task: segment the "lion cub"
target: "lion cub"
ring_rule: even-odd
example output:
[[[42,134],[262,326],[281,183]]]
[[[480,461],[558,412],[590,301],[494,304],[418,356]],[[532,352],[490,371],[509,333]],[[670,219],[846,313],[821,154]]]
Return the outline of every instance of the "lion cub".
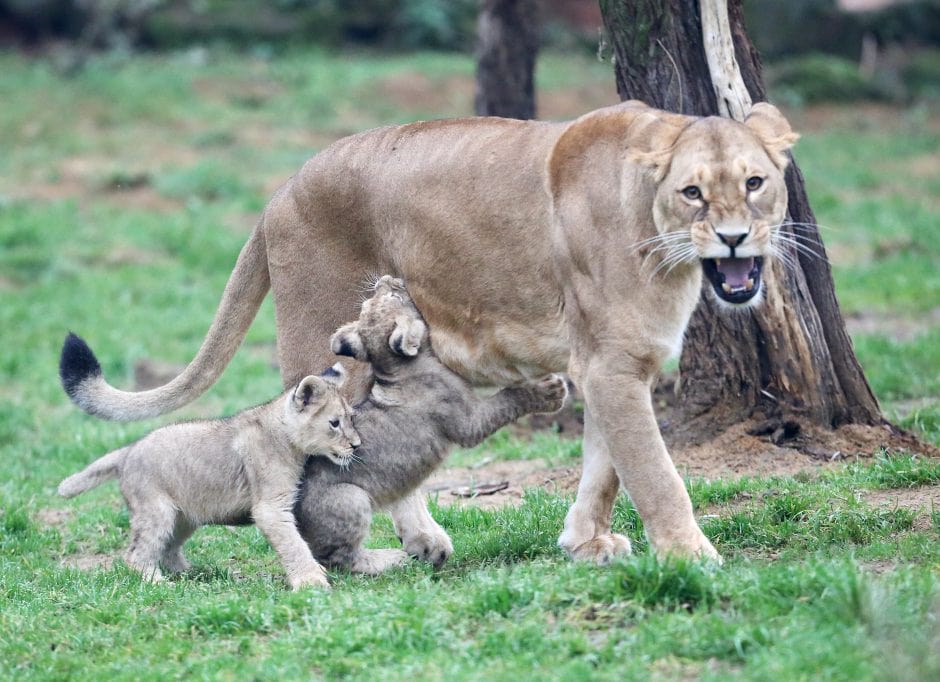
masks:
[[[190,568],[181,551],[185,541],[200,525],[255,523],[282,559],[290,586],[295,590],[305,586],[329,587],[326,575],[297,530],[293,509],[304,464],[309,455],[320,455],[332,465],[348,466],[361,442],[351,422],[351,409],[338,390],[346,377],[340,364],[320,376],[309,376],[279,398],[229,418],[175,424],[160,428],[134,443],[107,454],[59,484],[58,493],[70,498],[116,477],[130,512],[131,540],[125,563],[155,582],[162,578],[160,563],[170,573]],[[76,337],[70,337],[66,344],[85,343]]]
[[[333,352],[371,363],[373,385],[368,397],[354,407],[353,423],[363,441],[351,465],[342,469],[314,459],[308,462],[301,495],[295,509],[300,530],[318,559],[328,565],[345,567],[355,572],[377,574],[408,559],[403,550],[364,548],[374,510],[391,505],[410,494],[443,460],[452,444],[470,447],[513,420],[531,412],[552,412],[561,408],[568,392],[564,380],[557,375],[503,389],[486,400],[477,396],[469,384],[438,361],[431,348],[426,325],[401,280],[383,276],[376,284],[374,295],[363,303],[359,321],[340,327],[330,340]]]

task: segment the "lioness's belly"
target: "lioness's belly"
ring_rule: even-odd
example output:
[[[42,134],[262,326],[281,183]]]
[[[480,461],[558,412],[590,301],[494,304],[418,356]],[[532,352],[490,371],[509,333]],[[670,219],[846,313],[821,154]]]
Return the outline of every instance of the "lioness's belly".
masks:
[[[548,318],[540,324],[524,325],[514,321],[503,321],[499,324],[471,325],[461,328],[431,325],[432,346],[444,364],[474,384],[487,385],[505,385],[555,372],[567,370],[569,347],[562,320]]]

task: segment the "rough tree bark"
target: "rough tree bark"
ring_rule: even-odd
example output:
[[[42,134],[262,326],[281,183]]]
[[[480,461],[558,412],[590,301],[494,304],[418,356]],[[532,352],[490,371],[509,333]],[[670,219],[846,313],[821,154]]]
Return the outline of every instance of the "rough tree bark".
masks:
[[[538,0],[483,0],[478,21],[477,71],[477,90],[475,100],[476,115],[528,119],[536,118],[536,111],[534,87],[534,71],[538,45]]]
[[[831,271],[807,196],[799,168],[794,161],[788,171],[790,235],[806,247],[789,250],[793,268],[775,259],[768,270],[766,303],[757,310],[737,315],[726,315],[705,295],[689,326],[680,363],[679,401],[684,429],[671,437],[677,442],[706,439],[734,423],[749,419],[791,421],[807,426],[837,427],[846,424],[885,425],[877,402],[854,354],[834,293]],[[622,99],[640,99],[655,107],[687,114],[745,116],[751,102],[766,100],[759,56],[746,34],[740,0],[728,0],[725,26],[719,25],[726,8],[712,0],[601,0],[602,15],[613,48],[618,93]],[[703,17],[710,44],[707,58],[703,33]],[[721,42],[727,48],[722,61]]]

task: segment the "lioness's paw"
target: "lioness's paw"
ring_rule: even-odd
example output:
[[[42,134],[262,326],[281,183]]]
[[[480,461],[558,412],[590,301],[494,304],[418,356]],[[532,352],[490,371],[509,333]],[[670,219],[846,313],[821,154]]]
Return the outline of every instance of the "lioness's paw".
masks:
[[[297,591],[309,587],[314,587],[320,589],[329,590],[331,589],[327,578],[325,574],[321,569],[317,571],[312,571],[298,575],[288,576],[288,583],[293,591]]]
[[[556,374],[551,374],[533,383],[532,387],[536,400],[536,406],[533,412],[555,412],[561,409],[567,397],[568,393],[567,383],[563,376]]]
[[[429,562],[436,568],[441,567],[453,552],[453,545],[448,535],[441,527],[434,529],[428,529],[402,539],[403,548],[406,553],[413,558]]]
[[[628,538],[622,535],[614,533],[608,533],[597,536],[567,551],[569,555],[573,560],[588,561],[602,565],[608,564],[617,557],[631,554],[632,550],[631,544]]]
[[[652,548],[657,555],[661,557],[668,555],[683,556],[707,561],[719,566],[723,564],[723,559],[706,536],[699,531],[683,542],[675,542],[651,541]]]

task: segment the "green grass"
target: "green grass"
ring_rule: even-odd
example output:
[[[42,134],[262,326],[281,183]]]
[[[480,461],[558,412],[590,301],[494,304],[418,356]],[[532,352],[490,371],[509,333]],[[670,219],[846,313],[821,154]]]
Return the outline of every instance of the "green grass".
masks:
[[[467,113],[471,105],[473,63],[462,56],[288,53],[266,61],[212,50],[203,63],[183,54],[100,61],[68,80],[41,62],[0,54],[0,201],[0,374],[0,677],[7,679],[325,678],[440,679],[932,679],[940,675],[940,509],[876,503],[878,494],[912,494],[940,484],[940,464],[908,453],[885,453],[812,476],[687,481],[696,513],[727,561],[720,570],[692,562],[657,562],[649,553],[641,521],[626,497],[615,506],[614,527],[632,537],[636,556],[605,568],[571,563],[555,545],[571,498],[532,490],[519,507],[489,511],[432,505],[432,512],[453,537],[456,553],[441,571],[414,563],[375,580],[334,572],[332,593],[286,592],[279,561],[255,528],[200,530],[187,548],[195,569],[169,584],[146,585],[120,563],[79,570],[73,564],[119,556],[127,540],[128,514],[113,483],[68,502],[54,496],[57,482],[94,458],[172,418],[133,424],[104,423],[80,413],[66,400],[55,376],[59,346],[69,328],[89,338],[112,382],[131,386],[134,362],[144,357],[185,364],[200,344],[237,253],[270,192],[312,153],[340,135],[389,122]],[[832,256],[840,301],[848,314],[890,321],[854,335],[857,352],[880,399],[909,427],[940,443],[940,340],[934,312],[940,306],[937,234],[940,189],[929,158],[940,150],[940,136],[928,113],[915,110],[876,126],[849,114],[806,134],[796,150]],[[209,394],[171,418],[226,415],[278,392],[272,307],[267,301],[232,364]],[[546,432],[527,439],[504,430],[479,448],[454,453],[451,463],[467,466],[491,459],[541,459],[553,465],[577,465],[581,445]],[[547,54],[539,80],[554,105],[613,87],[605,66]],[[378,516],[371,541],[378,548],[397,545],[389,518]]]

